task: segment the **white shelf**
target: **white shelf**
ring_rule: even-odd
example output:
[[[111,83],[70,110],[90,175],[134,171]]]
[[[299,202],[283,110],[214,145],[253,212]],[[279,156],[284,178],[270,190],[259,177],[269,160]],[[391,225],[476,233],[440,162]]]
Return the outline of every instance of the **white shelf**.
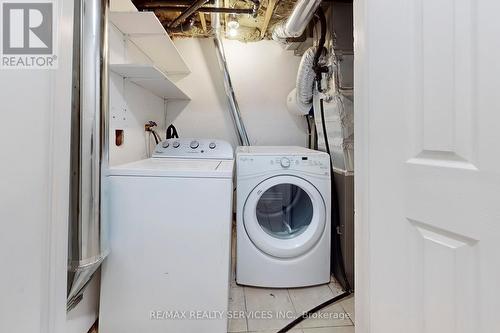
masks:
[[[121,76],[162,98],[169,99],[186,100],[190,100],[189,96],[187,95],[158,68],[156,66],[148,64],[110,64],[109,69]]]
[[[130,0],[111,0],[110,3],[110,11],[130,12],[137,12],[138,10]]]
[[[151,60],[155,65],[168,75],[186,75],[190,73],[189,68],[175,46],[158,19],[153,12],[110,12],[109,16],[111,23],[117,27],[127,38],[141,49]]]

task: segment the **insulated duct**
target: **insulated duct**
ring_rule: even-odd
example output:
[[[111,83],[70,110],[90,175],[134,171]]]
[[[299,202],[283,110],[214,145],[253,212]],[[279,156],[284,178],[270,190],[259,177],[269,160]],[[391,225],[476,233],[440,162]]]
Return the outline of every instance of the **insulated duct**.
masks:
[[[250,142],[241,115],[233,87],[227,64],[222,41],[220,37],[220,14],[214,13],[211,18],[214,34],[214,42],[220,69],[224,78],[224,86],[230,109],[231,116],[237,133],[239,144],[245,146],[249,146]],[[218,8],[220,0],[216,0],[215,4]]]
[[[296,82],[296,87],[290,94],[287,100],[287,104],[290,111],[298,115],[308,115],[312,107],[314,82],[316,75],[314,68],[315,58],[317,47],[310,47],[303,55],[299,67]]]
[[[302,35],[322,1],[320,0],[299,0],[296,4],[291,14],[288,19],[280,21],[274,26],[272,35],[273,40],[283,43],[286,43],[288,38],[296,38]]]
[[[81,300],[84,289],[108,253],[103,244],[104,238],[101,234],[101,172],[108,160],[107,139],[108,84],[107,53],[107,24],[108,0],[77,0],[75,4],[73,58],[73,86],[71,124],[70,197],[68,239],[68,266],[67,309],[70,310]]]

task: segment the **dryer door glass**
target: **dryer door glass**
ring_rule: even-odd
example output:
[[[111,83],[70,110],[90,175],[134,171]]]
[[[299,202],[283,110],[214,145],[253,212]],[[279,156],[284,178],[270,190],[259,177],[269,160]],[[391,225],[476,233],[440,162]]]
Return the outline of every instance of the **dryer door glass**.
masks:
[[[264,192],[260,198],[256,206],[256,216],[259,223],[263,230],[268,234],[276,238],[283,239],[287,239],[296,237],[306,230],[312,220],[314,210],[311,199],[307,193],[303,189],[296,185],[292,184],[279,184],[273,186]]]

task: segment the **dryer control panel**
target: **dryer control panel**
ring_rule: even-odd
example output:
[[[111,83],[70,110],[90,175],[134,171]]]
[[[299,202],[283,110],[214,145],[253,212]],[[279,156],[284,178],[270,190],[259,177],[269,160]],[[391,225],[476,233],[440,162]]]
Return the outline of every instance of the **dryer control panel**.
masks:
[[[282,171],[311,173],[319,175],[330,175],[330,164],[329,155],[325,153],[319,153],[317,154],[291,155],[281,155],[276,156],[268,155],[263,155],[239,154],[237,158],[238,175],[250,175],[265,172]]]
[[[234,157],[232,146],[226,141],[214,139],[182,138],[172,138],[161,142],[156,147],[152,157],[155,158],[185,158],[208,159],[233,159]]]

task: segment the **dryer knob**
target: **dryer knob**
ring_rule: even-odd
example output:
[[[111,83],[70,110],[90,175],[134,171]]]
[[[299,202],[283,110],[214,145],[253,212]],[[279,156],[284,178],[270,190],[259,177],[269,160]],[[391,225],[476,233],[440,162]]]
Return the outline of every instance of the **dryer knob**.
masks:
[[[162,143],[162,147],[164,148],[168,148],[169,146],[169,142],[166,141]]]
[[[173,145],[174,148],[178,148],[180,146],[180,142],[179,141],[175,141],[173,144]]]
[[[190,146],[190,148],[195,149],[199,147],[199,142],[195,140],[193,141],[191,141]]]
[[[281,157],[280,163],[283,168],[289,168],[291,164],[291,163],[290,159],[289,159],[285,157],[283,157],[282,159]]]

